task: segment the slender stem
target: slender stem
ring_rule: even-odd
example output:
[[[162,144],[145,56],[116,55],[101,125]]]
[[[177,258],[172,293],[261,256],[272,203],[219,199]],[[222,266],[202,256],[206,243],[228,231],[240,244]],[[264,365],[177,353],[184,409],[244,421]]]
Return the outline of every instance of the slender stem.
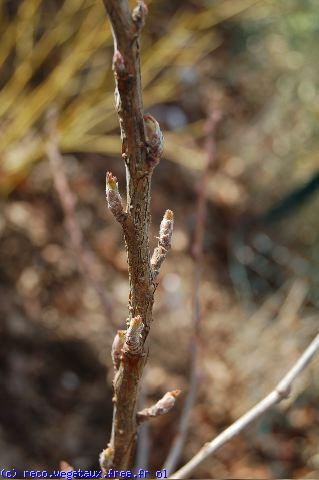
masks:
[[[293,384],[296,379],[308,365],[314,357],[319,352],[319,334],[318,334],[294,365],[277,385],[274,390],[219,435],[213,440],[205,444],[193,458],[171,476],[172,479],[180,479],[189,478],[189,475],[206,459],[226,443],[235,437],[260,416],[273,406],[289,396]]]
[[[121,222],[125,239],[128,263],[130,291],[129,296],[129,311],[130,329],[139,318],[142,323],[141,328],[136,336],[126,340],[121,358],[120,364],[113,381],[114,391],[114,405],[112,431],[109,447],[102,452],[101,463],[103,469],[127,470],[131,467],[136,444],[137,428],[136,412],[140,381],[148,353],[148,335],[152,319],[155,285],[150,259],[149,235],[150,219],[151,179],[154,168],[160,159],[161,149],[156,147],[149,135],[155,133],[162,141],[162,135],[158,123],[151,117],[143,114],[143,108],[139,50],[139,33],[145,21],[147,9],[143,1],[139,0],[131,14],[127,0],[103,0],[111,24],[114,46],[113,67],[115,82],[115,102],[120,125],[122,142],[122,157],[125,163],[127,183],[127,203],[125,215],[116,215]],[[112,195],[108,190],[108,197],[116,201],[116,186],[110,173],[108,177],[108,188],[113,190]],[[119,198],[116,207],[120,207]]]

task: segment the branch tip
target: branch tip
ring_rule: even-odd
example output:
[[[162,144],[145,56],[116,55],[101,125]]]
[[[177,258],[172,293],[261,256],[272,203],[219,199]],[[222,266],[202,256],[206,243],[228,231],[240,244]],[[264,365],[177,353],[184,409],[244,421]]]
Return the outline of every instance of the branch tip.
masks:
[[[107,172],[106,175],[106,184],[109,189],[113,190],[117,190],[118,188],[117,178],[110,172]]]
[[[173,221],[174,219],[174,215],[173,211],[168,209],[168,211],[167,209],[164,215],[164,219],[166,220],[170,220]]]

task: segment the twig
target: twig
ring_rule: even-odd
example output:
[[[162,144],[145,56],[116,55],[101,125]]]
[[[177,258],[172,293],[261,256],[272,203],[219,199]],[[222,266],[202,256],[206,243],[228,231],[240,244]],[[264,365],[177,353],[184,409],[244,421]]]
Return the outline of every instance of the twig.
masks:
[[[196,215],[196,221],[194,241],[192,250],[194,262],[194,271],[192,295],[192,316],[193,334],[190,351],[191,355],[190,382],[189,390],[181,415],[177,429],[177,433],[171,449],[165,462],[164,467],[169,475],[174,470],[180,458],[187,436],[189,424],[190,414],[195,401],[198,388],[200,372],[199,364],[200,350],[200,326],[201,320],[199,292],[200,288],[202,264],[203,240],[206,217],[206,196],[209,173],[215,161],[216,139],[215,141],[216,126],[220,119],[221,115],[218,110],[212,110],[209,115],[205,125],[207,158],[205,167],[202,173],[198,189],[198,195]]]
[[[139,44],[139,34],[145,22],[148,7],[140,0],[131,14],[127,0],[103,0],[111,25],[114,45],[113,66],[115,81],[115,102],[120,124],[122,143],[122,155],[126,168],[127,190],[127,203],[125,211],[116,184],[116,180],[110,172],[107,177],[107,200],[110,210],[122,226],[126,245],[128,263],[130,288],[129,301],[129,326],[119,365],[114,378],[114,405],[112,431],[109,447],[101,454],[101,465],[103,469],[128,470],[132,464],[136,442],[137,430],[137,420],[136,415],[139,384],[148,353],[148,335],[152,319],[152,311],[156,286],[150,259],[149,237],[150,217],[151,179],[154,168],[159,163],[163,149],[163,138],[158,122],[151,116],[143,113],[142,91],[140,71]]]
[[[48,137],[46,148],[53,178],[54,185],[62,207],[65,219],[65,224],[70,240],[73,249],[77,257],[83,276],[91,285],[98,294],[106,316],[110,321],[113,327],[117,325],[114,319],[114,309],[113,302],[101,282],[97,277],[94,267],[98,261],[93,251],[85,244],[82,230],[77,219],[76,210],[77,199],[71,189],[65,172],[63,159],[59,149],[56,125],[57,121],[57,112],[52,107],[47,116],[46,128]]]
[[[295,380],[308,365],[319,350],[319,333],[285,376],[277,385],[274,390],[258,403],[250,410],[236,421],[213,440],[205,444],[193,458],[180,469],[170,476],[171,479],[178,479],[189,478],[189,475],[206,459],[226,443],[235,437],[255,420],[263,414],[270,408],[284,399],[288,398]]]

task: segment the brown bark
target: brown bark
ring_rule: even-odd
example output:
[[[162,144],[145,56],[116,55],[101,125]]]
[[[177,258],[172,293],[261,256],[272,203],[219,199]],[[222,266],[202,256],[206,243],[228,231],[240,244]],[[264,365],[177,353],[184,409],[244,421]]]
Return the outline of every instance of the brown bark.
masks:
[[[109,446],[101,455],[102,468],[127,469],[131,467],[135,447],[137,430],[136,413],[139,383],[148,352],[147,337],[151,323],[155,288],[150,260],[149,240],[151,179],[153,168],[158,162],[158,149],[150,148],[149,139],[146,135],[144,122],[139,52],[139,32],[144,23],[147,10],[143,2],[139,2],[131,15],[127,0],[103,0],[111,25],[114,43],[113,69],[115,80],[115,101],[121,130],[122,146],[122,156],[125,162],[127,179],[127,200],[126,215],[121,222],[125,238],[128,262],[130,290],[129,301],[129,320],[131,329],[137,318],[141,318],[142,326],[138,333],[141,339],[141,348],[132,349],[132,343],[127,334],[125,343],[122,349],[120,361],[114,377],[114,406],[112,432]],[[139,341],[137,336],[133,342]]]

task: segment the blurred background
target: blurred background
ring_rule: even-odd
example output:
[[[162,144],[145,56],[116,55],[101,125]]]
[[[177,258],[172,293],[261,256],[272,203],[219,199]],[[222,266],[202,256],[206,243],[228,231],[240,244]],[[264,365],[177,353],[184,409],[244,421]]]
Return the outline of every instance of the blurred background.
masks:
[[[144,380],[145,404],[155,403],[166,391],[179,388],[183,391],[173,412],[150,423],[150,467],[157,470],[164,463],[188,389],[190,365],[191,309],[194,269],[192,254],[199,180],[206,164],[205,127],[208,106],[223,112],[216,133],[216,158],[207,176],[207,213],[200,298],[202,315],[200,383],[190,419],[190,431],[181,461],[186,461],[204,444],[270,391],[317,332],[319,296],[319,89],[319,8],[317,0],[159,0],[148,2],[149,18],[142,34],[141,54],[145,109],[157,118],[165,134],[165,154],[153,177],[151,246],[155,245],[162,214],[168,208],[175,211],[175,229],[172,249],[160,273],[155,305],[151,352]],[[120,149],[118,122],[114,109],[111,35],[101,0],[1,0],[0,5],[0,203],[0,310],[1,314],[0,385],[0,465],[18,468],[56,468],[63,458],[77,468],[98,468],[98,454],[106,445],[111,428],[112,401],[110,349],[116,328],[124,328],[127,312],[128,283],[125,250],[120,228],[106,208],[104,194],[105,171],[110,170],[119,178],[119,187],[124,197],[125,175]],[[319,380],[316,361],[298,382],[291,398],[265,416],[198,469],[193,478],[313,478],[319,475]],[[48,158],[48,112],[52,106],[58,111],[56,131],[51,134],[51,162]]]

